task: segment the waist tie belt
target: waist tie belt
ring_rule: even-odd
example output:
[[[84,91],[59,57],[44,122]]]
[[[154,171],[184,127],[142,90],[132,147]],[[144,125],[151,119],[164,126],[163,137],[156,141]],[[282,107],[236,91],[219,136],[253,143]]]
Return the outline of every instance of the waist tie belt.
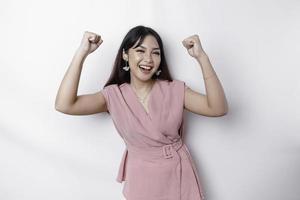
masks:
[[[179,159],[179,156],[177,152],[178,151],[184,147],[183,150],[188,157],[189,158],[192,169],[195,176],[198,187],[199,192],[202,200],[204,199],[204,196],[201,184],[200,183],[200,179],[199,179],[195,165],[188,150],[186,146],[183,142],[181,138],[179,138],[178,141],[174,142],[170,144],[166,144],[162,146],[150,147],[144,148],[146,147],[137,147],[130,145],[126,144],[127,148],[125,151],[119,171],[117,181],[121,182],[125,180],[125,160],[127,160],[127,153],[135,158],[140,157],[140,159],[146,160],[149,159],[149,160],[154,159],[169,159],[175,157],[175,159]],[[181,168],[178,168],[176,171],[178,179],[179,188],[181,188]],[[181,189],[179,189],[178,192],[178,197],[181,197]]]
[[[177,141],[169,144],[165,144],[161,146],[143,147],[136,147],[131,145],[127,145],[129,159],[136,160],[134,159],[145,161],[146,164],[151,164],[153,167],[152,162],[156,162],[158,163],[166,161],[166,162],[171,161],[167,166],[169,171],[167,173],[166,169],[161,170],[157,169],[152,169],[160,171],[159,174],[166,173],[174,175],[174,177],[170,177],[174,181],[171,188],[169,188],[169,193],[172,192],[172,196],[173,195],[177,197],[173,200],[180,200],[181,196],[181,174],[182,170],[181,169],[181,165],[177,164],[181,162],[180,159],[179,153],[176,152],[184,146],[181,137]],[[128,181],[130,187],[124,187],[124,191],[129,199],[131,195],[129,192],[128,188],[130,188],[131,181],[129,176]],[[154,181],[159,181],[153,178],[155,187],[159,187],[157,183]],[[153,165],[158,167],[161,165]],[[134,176],[132,172],[130,176]],[[151,168],[147,168],[148,170]],[[141,175],[141,173],[138,174]]]
[[[173,157],[177,150],[178,151],[183,145],[183,143],[181,138],[179,138],[178,141],[174,142],[170,144],[166,144],[162,146],[144,147],[135,147],[131,145],[127,145],[127,148],[130,155],[131,153],[135,155],[141,156],[144,158],[163,158],[168,159]]]

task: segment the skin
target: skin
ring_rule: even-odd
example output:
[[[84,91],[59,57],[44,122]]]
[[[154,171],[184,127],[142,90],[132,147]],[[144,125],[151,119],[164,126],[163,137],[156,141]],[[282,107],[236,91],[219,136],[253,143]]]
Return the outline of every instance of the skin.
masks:
[[[220,82],[211,64],[208,56],[203,49],[198,35],[193,35],[181,41],[183,45],[187,50],[189,55],[195,59],[198,63],[200,67],[202,72],[202,76],[204,80],[206,92],[206,95],[197,92],[193,90],[188,87],[185,93],[185,99],[184,106],[187,110],[196,114],[212,117],[217,117],[225,115],[228,111],[228,106],[224,91]]]
[[[98,48],[103,42],[100,36],[95,33],[85,31],[80,45],[76,52],[62,81],[56,96],[55,105],[56,110],[63,113],[73,115],[88,115],[107,111],[106,103],[103,94],[99,91],[95,93],[82,95],[77,95],[78,85],[83,64],[87,56]],[[206,91],[206,95],[197,92],[188,87],[187,87],[185,91],[184,108],[187,110],[196,114],[212,117],[223,116],[228,112],[228,107],[225,95],[221,84],[213,68],[207,55],[203,49],[198,35],[193,35],[181,41],[184,47],[185,47],[189,55],[192,57],[198,62],[201,69]],[[151,89],[153,82],[151,78],[158,68],[160,61],[160,57],[155,53],[159,51],[153,49],[159,47],[156,39],[152,36],[147,36],[141,45],[145,47],[144,49],[133,49],[131,48],[127,54],[123,54],[123,59],[128,60],[130,68],[131,82],[131,86],[134,88],[137,95],[143,97],[145,93]],[[146,75],[141,73],[137,67],[141,64],[148,64],[154,67],[150,74]],[[147,111],[147,103],[144,106]]]
[[[155,37],[148,35],[144,39],[140,46],[136,47],[139,41],[137,41],[135,45],[129,49],[128,54],[123,52],[123,59],[129,62],[130,71],[130,84],[134,89],[138,97],[145,97],[149,92],[153,86],[154,82],[151,78],[158,69],[161,61],[160,50],[159,45]],[[139,67],[141,65],[151,66],[152,68],[149,74],[145,74],[141,71]],[[148,95],[145,99],[144,106],[147,112],[148,110],[147,106],[148,102]]]

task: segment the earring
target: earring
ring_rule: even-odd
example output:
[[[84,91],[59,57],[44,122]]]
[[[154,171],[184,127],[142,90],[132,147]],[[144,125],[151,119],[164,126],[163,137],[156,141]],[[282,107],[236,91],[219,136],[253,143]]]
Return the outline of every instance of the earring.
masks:
[[[158,70],[156,73],[156,74],[158,77],[161,72],[161,70]]]
[[[125,61],[125,67],[124,65],[123,70],[128,71],[129,71],[130,68],[129,67],[127,63],[129,62]]]
[[[127,60],[125,60],[125,67],[124,65],[123,70],[128,71],[129,71],[129,68]],[[123,54],[125,54],[125,49],[123,47]]]

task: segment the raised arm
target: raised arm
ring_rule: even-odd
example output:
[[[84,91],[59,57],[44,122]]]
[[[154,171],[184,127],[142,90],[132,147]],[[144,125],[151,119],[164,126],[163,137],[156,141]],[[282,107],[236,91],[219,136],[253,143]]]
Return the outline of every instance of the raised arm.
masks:
[[[194,35],[189,37],[182,42],[184,46],[188,51],[189,54],[196,59],[200,66],[202,70],[202,75],[204,79],[206,91],[206,95],[197,92],[187,87],[185,94],[185,108],[190,111],[196,114],[208,116],[213,117],[221,116],[225,115],[228,111],[228,107],[226,98],[221,83],[218,78],[210,62],[209,58],[202,48],[198,35]]]
[[[100,91],[92,94],[81,95],[77,96],[79,82],[83,64],[87,56],[98,48],[101,44],[103,42],[100,36],[94,33],[86,31],[83,36],[80,47],[76,51],[76,52],[62,81],[58,90],[55,102],[55,109],[60,112],[67,114],[74,115],[85,115],[98,113],[107,111],[105,99],[103,95]]]

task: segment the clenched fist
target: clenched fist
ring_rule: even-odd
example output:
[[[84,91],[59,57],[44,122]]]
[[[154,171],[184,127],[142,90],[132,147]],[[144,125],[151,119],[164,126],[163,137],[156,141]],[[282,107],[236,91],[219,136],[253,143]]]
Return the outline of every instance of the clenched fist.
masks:
[[[200,40],[198,35],[194,35],[187,38],[182,41],[183,46],[186,48],[190,56],[195,57],[193,58],[198,58],[204,55],[205,55],[205,53],[201,45]]]
[[[93,52],[94,51],[102,44],[103,40],[102,41],[101,36],[91,32],[85,31],[79,48],[79,51],[86,55],[87,55]]]

